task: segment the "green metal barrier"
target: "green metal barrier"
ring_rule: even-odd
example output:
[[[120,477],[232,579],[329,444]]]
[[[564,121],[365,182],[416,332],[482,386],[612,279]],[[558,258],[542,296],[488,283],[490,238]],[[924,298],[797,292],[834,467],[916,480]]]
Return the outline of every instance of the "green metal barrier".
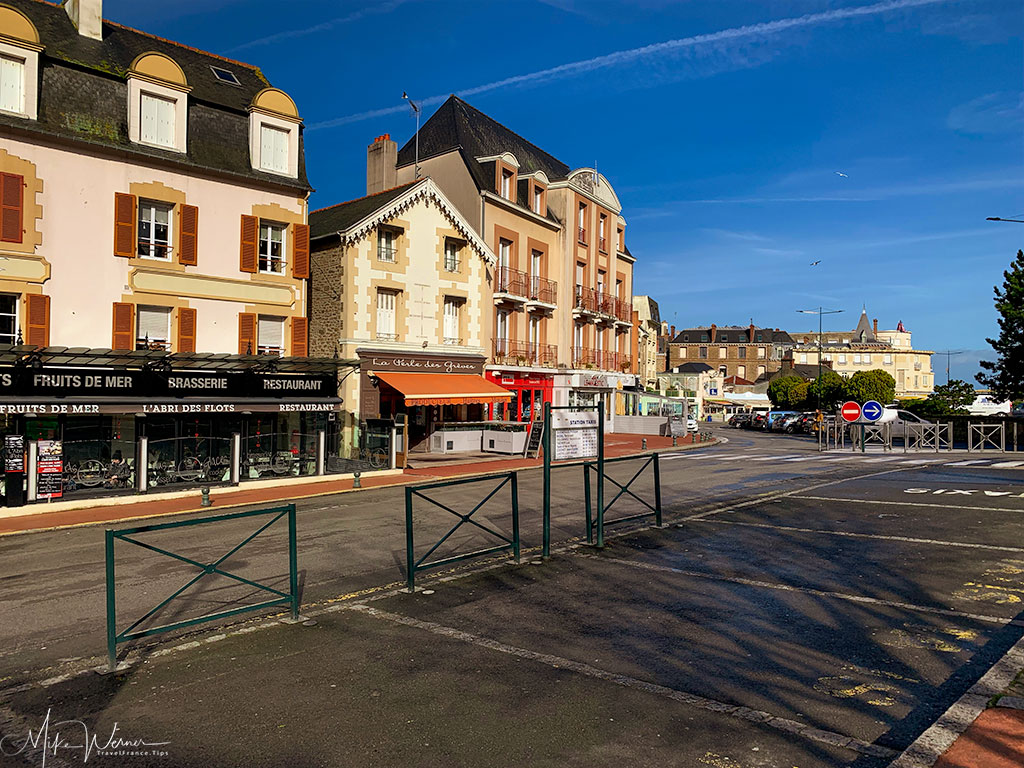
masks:
[[[482,478],[471,478],[405,487],[406,514],[407,580],[409,592],[415,591],[415,574],[421,571],[480,556],[507,551],[511,551],[516,562],[520,562],[520,543],[517,472],[511,472]],[[460,518],[458,522],[417,561],[414,546],[413,501],[416,496]],[[503,544],[429,562],[428,558],[462,526],[468,523],[503,541]],[[501,479],[499,483],[467,514],[463,514],[422,493],[432,489],[491,482]],[[471,517],[506,485],[510,485],[512,522],[512,539]]]
[[[583,466],[584,474],[587,542],[593,544],[596,529],[596,546],[601,549],[604,545],[604,526],[649,517],[653,512],[657,527],[662,527],[662,510],[659,453],[651,453],[626,484],[620,483],[602,469],[609,464],[635,460],[645,457],[632,456],[584,462]],[[651,511],[618,518],[606,522],[605,515],[624,494],[628,494]],[[649,466],[653,468],[654,500],[653,505],[636,495],[630,488]],[[618,486],[619,491],[607,505],[603,505],[603,484],[605,479]],[[595,519],[591,498],[590,472],[592,467],[597,475],[597,514]]]
[[[290,605],[293,620],[298,620],[299,604],[296,539],[296,509],[294,503],[283,507],[227,514],[131,528],[105,530],[106,560],[107,641],[108,661],[112,672],[116,667],[116,644],[243,613],[280,605]],[[122,631],[117,631],[115,567],[114,543],[117,539],[198,568],[200,572],[154,608]],[[270,516],[271,519],[221,557],[209,563],[204,563],[131,537],[141,533],[202,525],[257,516]],[[212,574],[220,575],[276,596],[272,599],[258,603],[207,614],[198,617],[135,631],[143,623],[155,616],[176,598],[206,576]],[[289,560],[289,592],[285,592],[224,570],[220,565],[283,517],[287,517]]]

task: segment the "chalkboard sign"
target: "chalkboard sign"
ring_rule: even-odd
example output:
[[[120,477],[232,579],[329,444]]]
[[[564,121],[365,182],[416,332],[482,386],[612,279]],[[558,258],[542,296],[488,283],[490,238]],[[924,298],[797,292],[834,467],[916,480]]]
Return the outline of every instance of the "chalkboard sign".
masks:
[[[4,470],[7,472],[24,472],[25,468],[25,451],[24,436],[19,434],[9,434],[4,436]]]
[[[532,422],[524,453],[524,457],[538,457],[545,425],[544,419],[539,419]]]
[[[668,426],[669,428],[669,436],[674,437],[685,437],[687,433],[686,423],[680,419],[674,418],[670,418]]]

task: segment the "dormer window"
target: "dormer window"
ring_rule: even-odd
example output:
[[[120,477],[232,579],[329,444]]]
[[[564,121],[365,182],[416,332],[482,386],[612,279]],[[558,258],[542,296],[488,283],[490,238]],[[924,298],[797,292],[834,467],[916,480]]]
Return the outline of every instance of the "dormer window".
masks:
[[[261,124],[260,158],[261,170],[284,174],[288,173],[289,165],[289,132],[280,128],[266,124]]]
[[[502,169],[501,174],[500,188],[499,192],[502,197],[509,200],[513,200],[512,190],[515,173],[507,169]]]
[[[251,164],[254,169],[269,173],[296,178],[298,174],[299,134],[300,120],[294,103],[284,92],[268,87],[258,94],[250,107],[250,142]]]
[[[140,96],[141,111],[140,142],[173,149],[177,146],[175,142],[176,129],[175,100],[166,98],[152,93],[142,92]]]
[[[128,77],[128,115],[129,139],[133,142],[182,153],[187,151],[187,103],[189,88],[183,72],[173,59],[158,53],[147,53],[139,56],[131,66]]]
[[[38,90],[38,54],[44,48],[39,43],[39,35],[33,23],[20,11],[5,5],[0,5],[0,98],[0,112],[35,120],[37,116]]]
[[[25,59],[8,55],[0,55],[0,110],[10,113],[24,114],[25,100]]]

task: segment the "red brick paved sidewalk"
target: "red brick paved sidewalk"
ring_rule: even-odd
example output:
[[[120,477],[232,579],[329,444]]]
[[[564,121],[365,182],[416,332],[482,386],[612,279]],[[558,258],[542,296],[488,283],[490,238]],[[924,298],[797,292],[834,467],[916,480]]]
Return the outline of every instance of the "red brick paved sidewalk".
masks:
[[[0,535],[15,533],[198,512],[210,512],[226,508],[255,504],[265,504],[353,491],[353,479],[346,477],[335,480],[271,487],[244,489],[229,493],[217,493],[217,488],[211,489],[211,507],[199,507],[199,493],[186,498],[148,499],[140,496],[135,503],[110,504],[98,498],[96,506],[72,510],[45,512],[38,506],[23,506],[24,514],[0,518]],[[402,474],[362,478],[361,488],[403,485],[425,481],[431,478],[445,478],[510,471],[542,466],[542,459],[513,458],[482,461],[405,470]],[[642,439],[647,439],[647,451],[671,449],[672,439],[667,437],[614,434],[605,434],[606,457],[611,458],[641,453]],[[679,446],[690,446],[692,437],[679,438]]]
[[[983,711],[975,721],[937,761],[934,768],[1021,768],[1024,764],[1024,711],[1004,708],[991,708]]]

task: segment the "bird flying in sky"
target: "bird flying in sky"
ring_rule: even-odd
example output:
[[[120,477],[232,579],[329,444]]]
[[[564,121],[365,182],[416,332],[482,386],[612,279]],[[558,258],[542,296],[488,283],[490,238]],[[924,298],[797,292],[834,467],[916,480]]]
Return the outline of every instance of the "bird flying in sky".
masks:
[[[835,172],[833,172],[837,175],[844,178],[848,178],[848,175],[844,173],[837,171]]]
[[[817,260],[810,263],[810,266],[814,266],[820,264],[820,260]]]

